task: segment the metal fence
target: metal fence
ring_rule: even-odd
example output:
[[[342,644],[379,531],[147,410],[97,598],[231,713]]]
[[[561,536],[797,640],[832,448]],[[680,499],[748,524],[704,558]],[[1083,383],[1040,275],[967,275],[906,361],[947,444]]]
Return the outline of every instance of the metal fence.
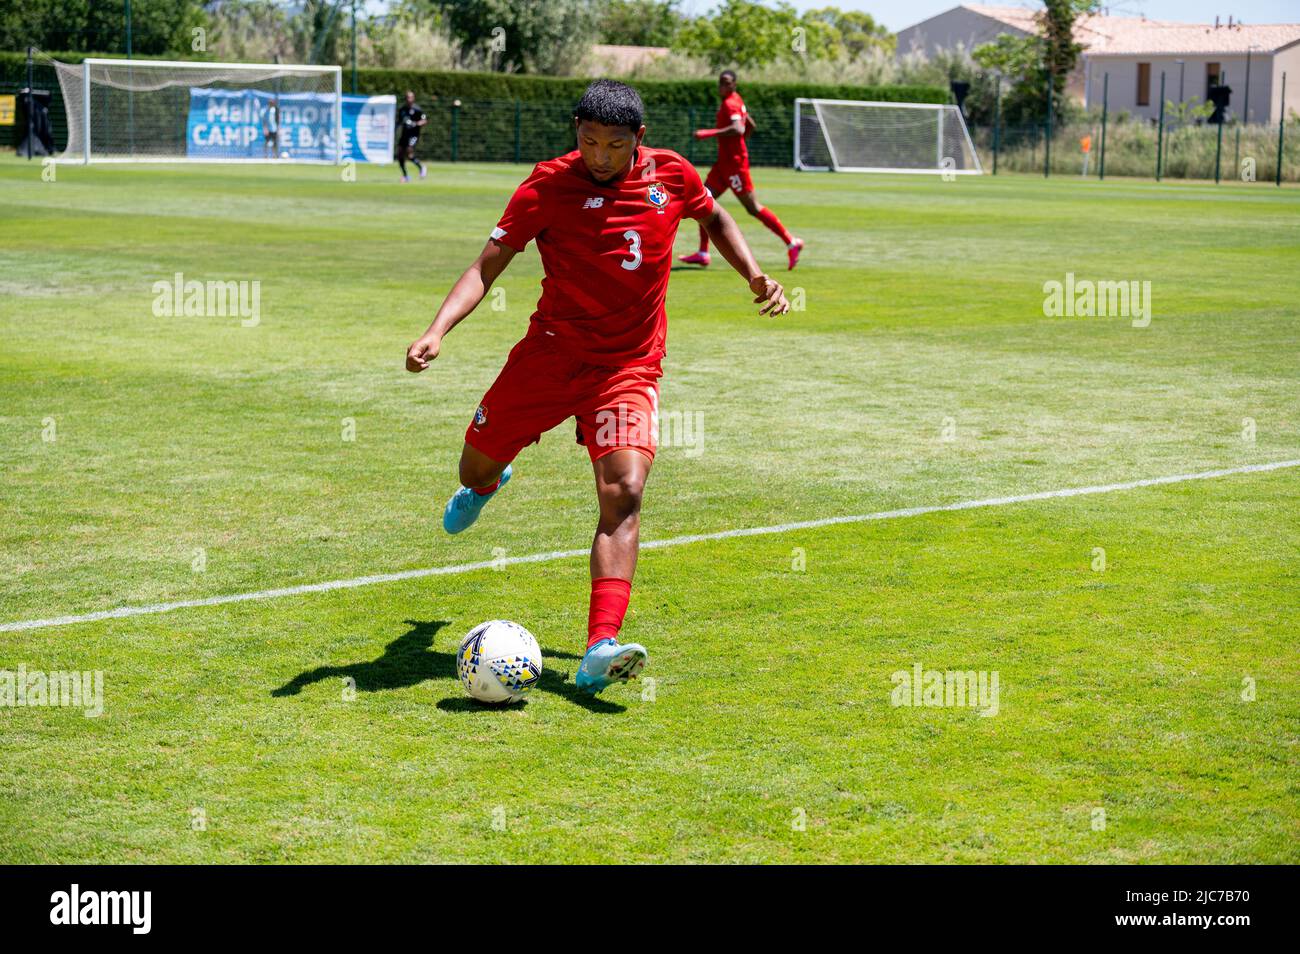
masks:
[[[441,161],[481,161],[536,162],[575,149],[571,107],[551,104],[536,104],[514,100],[457,100],[439,103],[425,110],[429,120],[423,131],[417,151],[418,157]],[[717,105],[702,103],[655,111],[646,117],[646,145],[675,150],[691,161],[708,165],[716,158],[716,143],[695,140],[693,130],[713,124]],[[791,166],[793,106],[764,115],[764,126],[749,142],[750,159],[754,165]]]
[[[971,128],[972,138],[986,170],[1051,175],[1113,176],[1215,180],[1233,179],[1275,183],[1300,181],[1300,132],[1295,122],[1289,132],[1285,117],[1276,124],[1215,123],[1202,119],[1168,118],[1163,107],[1156,121],[1111,118],[1105,97],[1100,116],[1093,121],[1054,122],[1051,110],[1042,124],[1006,125],[997,120],[993,125]],[[1286,73],[1282,75],[1280,115],[1286,116]]]
[[[554,157],[575,148],[571,107],[514,100],[454,100],[440,102],[425,109],[429,120],[423,131],[417,151],[418,158],[439,161],[485,161],[531,163]],[[676,150],[695,163],[711,164],[716,156],[716,143],[696,140],[692,134],[696,128],[713,125],[717,104],[702,103],[657,111],[647,118],[647,145]],[[791,165],[793,105],[764,116],[764,128],[748,143],[752,164],[783,167]],[[56,147],[60,152],[67,143],[67,121],[61,93],[53,68],[37,66],[34,87],[53,91],[50,117]],[[15,148],[26,132],[15,126],[0,126],[0,148]],[[24,84],[0,84],[0,92],[19,93]]]
[[[1100,177],[1185,178],[1221,181],[1225,179],[1266,182],[1300,182],[1300,131],[1295,124],[1256,124],[1126,120],[1116,122],[1104,110],[1101,118],[1088,122],[1044,122],[1040,124],[972,126],[970,132],[985,171]],[[554,157],[575,147],[570,108],[515,100],[443,100],[431,106],[417,153],[421,158],[439,161],[492,161],[530,163]],[[657,110],[647,118],[647,145],[676,150],[695,163],[710,165],[716,156],[716,143],[693,139],[694,129],[713,124],[716,104],[702,103]],[[766,110],[760,127],[749,143],[751,162],[757,166],[791,166],[793,105],[785,109]],[[67,123],[56,73],[48,64],[35,65],[32,85],[53,92],[50,116],[56,147],[61,150],[66,143]],[[17,125],[0,127],[0,148],[15,148],[26,132]],[[24,83],[0,83],[0,93],[19,95]]]
[[[1273,183],[1300,182],[1300,134],[1282,125],[1246,124],[1165,124],[1138,122],[1108,123],[1105,130],[1100,121],[1049,126],[1044,124],[971,128],[971,135],[985,171],[1098,177],[1125,177],[1260,181]]]

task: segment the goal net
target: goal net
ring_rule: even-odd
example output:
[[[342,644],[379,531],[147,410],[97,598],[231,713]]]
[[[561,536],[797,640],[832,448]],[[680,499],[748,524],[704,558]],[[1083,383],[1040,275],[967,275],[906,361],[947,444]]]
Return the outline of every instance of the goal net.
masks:
[[[343,158],[341,67],[335,66],[190,62],[91,58],[74,65],[51,60],[57,73],[67,115],[68,141],[60,160],[81,162],[158,161],[256,162],[261,161],[340,162]]]
[[[982,169],[959,108],[951,105],[800,99],[795,100],[794,155],[795,169],[818,171],[981,174]]]

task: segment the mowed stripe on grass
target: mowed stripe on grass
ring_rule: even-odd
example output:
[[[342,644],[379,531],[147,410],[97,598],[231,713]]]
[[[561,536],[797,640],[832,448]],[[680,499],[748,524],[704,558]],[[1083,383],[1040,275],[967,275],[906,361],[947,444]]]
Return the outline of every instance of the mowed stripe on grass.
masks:
[[[1069,488],[947,504],[920,506],[867,514],[835,516],[764,527],[743,528],[642,542],[642,550],[660,549],[707,541],[790,532],[827,526],[911,517],[927,514],[1105,493],[1252,473],[1260,473],[1300,466],[1300,459],[1087,487]],[[476,563],[382,573],[348,579],[143,606],[123,607],[106,611],[0,624],[0,632],[38,629],[169,612],[182,609],[279,598],[489,569],[498,570],[508,566],[546,562],[589,555],[586,548],[510,557],[506,556]]]

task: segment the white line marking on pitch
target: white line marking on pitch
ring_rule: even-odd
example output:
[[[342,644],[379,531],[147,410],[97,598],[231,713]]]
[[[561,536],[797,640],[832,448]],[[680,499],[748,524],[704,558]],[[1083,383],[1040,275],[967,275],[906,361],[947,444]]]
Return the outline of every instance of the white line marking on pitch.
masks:
[[[1071,488],[939,505],[914,507],[866,514],[832,517],[761,527],[736,529],[643,542],[640,549],[653,550],[699,542],[772,534],[837,525],[883,520],[1060,498],[1097,494],[1228,476],[1277,470],[1300,466],[1300,459],[1077,488]],[[174,610],[279,598],[436,576],[457,574],[498,567],[551,561],[589,555],[589,547],[439,567],[418,569],[228,595],[141,606],[127,606],[105,611],[0,624],[0,632],[20,631],[168,612]]]

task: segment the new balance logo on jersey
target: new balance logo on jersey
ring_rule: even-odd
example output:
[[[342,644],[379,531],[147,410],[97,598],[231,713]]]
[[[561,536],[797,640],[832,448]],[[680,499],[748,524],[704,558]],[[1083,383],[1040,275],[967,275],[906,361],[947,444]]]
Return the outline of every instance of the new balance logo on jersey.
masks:
[[[588,197],[585,202],[583,208],[602,208],[604,201],[604,197]]]

